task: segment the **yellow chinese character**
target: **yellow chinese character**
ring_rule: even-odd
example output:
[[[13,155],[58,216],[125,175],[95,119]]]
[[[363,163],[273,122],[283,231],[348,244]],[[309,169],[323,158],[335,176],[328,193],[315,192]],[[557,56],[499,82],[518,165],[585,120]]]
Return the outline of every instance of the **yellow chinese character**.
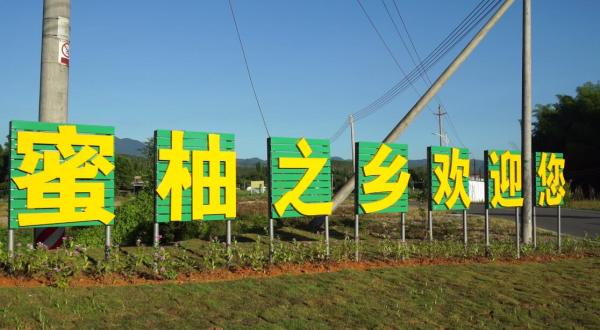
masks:
[[[234,218],[236,215],[236,163],[235,152],[231,151],[220,151],[220,136],[217,134],[208,134],[208,151],[203,151],[195,150],[192,154],[192,194],[193,204],[192,215],[193,219],[203,219],[205,215],[209,214],[213,215],[224,214],[226,218]],[[204,206],[204,200],[205,188],[209,202]],[[208,172],[206,175],[204,170],[206,165]],[[221,201],[221,195],[224,195],[224,202]],[[221,167],[223,167],[223,173],[221,173]]]
[[[279,158],[279,168],[284,169],[305,169],[307,170],[296,186],[292,190],[285,193],[278,201],[274,203],[274,207],[279,216],[283,216],[287,207],[291,205],[301,214],[308,216],[313,215],[329,215],[332,211],[332,202],[312,203],[306,203],[300,200],[301,196],[315,179],[323,168],[327,162],[327,158],[307,158],[312,154],[312,150],[305,138],[302,138],[296,145],[300,151],[303,158],[291,158],[283,157]]]
[[[169,162],[167,169],[163,178],[156,190],[161,199],[165,199],[170,193],[170,215],[171,221],[182,221],[182,198],[183,190],[188,189],[191,185],[191,177],[188,169],[184,167],[184,162],[189,162],[190,158],[190,151],[184,150],[183,146],[184,142],[182,131],[171,131],[171,149],[162,149],[158,150],[158,160]]]
[[[537,171],[537,173],[541,180],[541,186],[545,188],[545,190],[540,192],[538,205],[544,206],[544,201],[547,206],[555,206],[560,205],[566,193],[564,188],[565,182],[563,173],[565,162],[565,160],[557,158],[555,153],[543,153],[541,155],[540,165]],[[550,159],[548,161],[548,155],[550,155]]]
[[[436,203],[440,204],[443,198],[447,197],[445,204],[448,209],[452,209],[459,197],[466,208],[469,208],[470,203],[470,199],[464,187],[463,178],[469,178],[469,159],[460,159],[460,150],[457,148],[451,148],[451,156],[446,154],[435,154],[433,161],[442,165],[435,168],[434,173],[439,181],[439,187],[433,198]],[[450,181],[454,181],[454,187],[450,187]]]
[[[235,185],[236,171],[236,164],[235,151],[220,151],[220,136],[216,134],[208,134],[208,150],[184,150],[184,131],[171,131],[171,149],[159,149],[158,160],[163,161],[168,161],[167,169],[163,178],[156,190],[160,198],[165,199],[170,193],[170,221],[182,221],[183,192],[192,187],[192,220],[203,220],[206,215],[223,215],[227,218],[234,218],[236,214],[236,189]],[[191,162],[191,175],[189,169],[185,167],[185,163]],[[222,195],[225,201],[220,201]],[[205,197],[208,202],[205,204]]]
[[[109,224],[115,215],[105,209],[105,186],[103,182],[94,181],[99,171],[106,176],[114,170],[114,165],[105,158],[114,156],[114,136],[104,135],[78,134],[75,126],[60,125],[57,132],[43,132],[21,131],[17,132],[17,154],[25,155],[19,169],[29,175],[12,178],[18,189],[27,189],[27,209],[58,209],[58,212],[19,213],[18,220],[20,226],[30,226],[80,222],[85,221],[100,221],[105,224]],[[55,145],[57,150],[46,150],[41,152],[33,150],[35,145]],[[35,172],[41,159],[43,164],[42,170]],[[76,146],[80,147],[78,151],[74,151]]]
[[[490,176],[494,183],[494,190],[491,205],[495,208],[498,204],[503,207],[521,207],[523,203],[523,198],[519,197],[516,197],[518,192],[521,192],[522,188],[521,169],[521,156],[517,154],[511,154],[510,151],[505,151],[499,158],[495,151],[493,151],[488,155],[492,165],[500,164],[500,169],[490,171]],[[502,193],[508,193],[508,197],[504,197]]]
[[[370,162],[364,166],[364,172],[365,176],[378,176],[373,180],[362,185],[365,194],[380,193],[388,193],[388,195],[377,201],[364,203],[360,203],[365,213],[372,213],[380,211],[390,207],[400,199],[404,193],[407,187],[410,178],[410,174],[406,172],[402,172],[402,168],[407,162],[406,158],[400,155],[396,155],[389,166],[381,166],[392,150],[388,145],[382,144]],[[394,175],[398,175],[397,181],[389,182]]]

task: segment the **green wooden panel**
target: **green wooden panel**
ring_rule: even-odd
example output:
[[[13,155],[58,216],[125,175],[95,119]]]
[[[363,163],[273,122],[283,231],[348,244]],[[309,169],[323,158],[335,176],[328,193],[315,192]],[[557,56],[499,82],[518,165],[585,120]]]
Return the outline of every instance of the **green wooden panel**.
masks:
[[[22,131],[57,132],[58,126],[76,126],[78,133],[86,134],[105,135],[114,135],[114,127],[110,126],[90,125],[82,124],[60,123],[36,122],[16,120],[12,120],[11,123],[11,132]]]
[[[356,155],[355,161],[357,170],[355,174],[355,212],[358,214],[366,214],[362,204],[381,200],[386,197],[389,193],[378,193],[366,194],[364,190],[364,185],[374,180],[379,176],[365,176],[364,167],[371,162],[383,144],[379,142],[361,142],[356,143],[355,151]],[[398,179],[399,175],[403,172],[408,172],[408,145],[404,144],[384,144],[391,148],[391,152],[380,166],[388,167],[397,156],[404,157],[407,161],[405,165],[396,173],[390,178],[390,182]],[[398,200],[388,207],[374,213],[404,213],[408,212],[408,186]]]
[[[57,208],[34,209],[28,208],[27,197],[27,189],[18,189],[12,179],[29,175],[19,169],[26,155],[17,154],[18,138],[18,132],[23,131],[57,133],[60,126],[74,126],[78,134],[87,135],[114,136],[114,127],[93,125],[49,123],[22,121],[10,121],[10,142],[11,148],[10,153],[11,167],[10,171],[9,212],[9,227],[13,229],[24,227],[18,220],[20,214],[33,213],[57,213],[60,200],[57,193],[45,193],[44,198],[50,201],[53,199],[57,200]],[[94,179],[76,178],[76,183],[94,183],[101,184],[104,189],[104,209],[114,214],[114,170],[106,175],[99,171]],[[95,220],[67,223],[53,223],[50,216],[49,223],[38,226],[26,226],[27,228],[40,227],[59,227],[104,225],[101,221]],[[58,151],[55,145],[39,144],[34,144],[32,150],[41,154],[47,151]],[[42,158],[37,162],[33,174],[42,172],[44,168]],[[83,148],[80,141],[70,141],[76,154]],[[90,193],[77,192],[75,197],[87,197]],[[114,155],[104,158],[114,166]],[[60,178],[54,178],[47,183],[60,183]],[[74,212],[83,212],[84,208],[76,208]],[[98,146],[90,146],[97,151]],[[114,220],[108,224],[114,224]]]
[[[534,170],[535,184],[534,188],[535,200],[535,205],[539,207],[556,207],[553,205],[548,205],[546,201],[540,199],[542,192],[550,193],[549,187],[542,185],[542,177],[538,174],[538,170],[542,165],[542,153],[546,153],[547,157],[546,162],[549,161],[552,154],[558,159],[564,159],[564,153],[539,152],[535,152],[535,166]],[[564,206],[564,198],[561,198],[559,205]],[[560,173],[564,175],[564,168],[560,170]],[[546,192],[547,188],[549,190]]]
[[[452,149],[459,149],[459,159],[470,161],[470,151],[466,148],[457,148],[445,146],[430,146],[428,149],[428,169],[430,184],[429,209],[433,211],[460,210],[468,209],[459,197],[455,204],[450,208],[445,204],[449,196],[444,196],[440,202],[441,203],[436,203],[433,198],[438,191],[440,186],[440,182],[434,171],[439,167],[441,168],[442,164],[440,163],[434,162],[434,156],[438,154],[450,156],[450,167],[452,167]],[[463,177],[463,183],[462,185],[467,195],[469,194],[469,177],[465,178]],[[453,192],[456,187],[456,181],[449,178],[448,183]],[[470,163],[468,163],[469,168],[464,170],[469,174]]]
[[[499,158],[500,158],[503,153],[507,151],[512,155],[521,155],[520,151],[510,150],[505,150],[493,149],[484,151],[484,158],[485,176],[484,180],[486,185],[485,199],[486,198],[485,204],[486,204],[488,208],[505,208],[499,204],[494,207],[491,203],[494,193],[495,186],[494,185],[494,181],[491,177],[492,171],[500,171],[501,165],[500,167],[501,161],[500,159],[495,165],[491,161],[491,153],[495,151]],[[500,194],[505,198],[518,198],[522,197],[522,188],[521,191],[517,191],[514,196],[510,196],[510,192],[508,190]],[[517,171],[521,171],[521,167],[519,167]]]
[[[216,134],[220,136],[220,151],[235,151],[235,134],[223,133],[196,132],[188,131],[183,131],[183,148],[190,151],[190,161],[184,162],[183,167],[187,169],[191,176],[194,169],[192,165],[192,151],[204,151],[208,150],[208,134]],[[155,144],[156,156],[155,167],[156,187],[158,187],[166,174],[169,165],[169,161],[158,160],[159,151],[162,149],[171,149],[171,130],[157,130],[155,133]],[[164,223],[170,222],[170,211],[171,201],[170,194],[164,199],[160,198],[155,192],[155,222]],[[198,202],[204,205],[208,204],[208,197],[205,193],[203,201],[192,201],[192,194],[193,186],[182,191],[182,221],[187,222],[201,219],[192,219],[191,212],[193,202]],[[205,215],[201,221],[208,221],[231,220],[221,214],[216,215]],[[222,204],[226,197],[220,189],[220,199]],[[225,168],[221,166],[220,175],[225,176]],[[203,165],[199,170],[204,171]]]
[[[303,158],[297,144],[302,138],[277,137],[272,137],[268,139],[268,148],[270,177],[269,192],[269,202],[271,206],[270,216],[273,218],[281,218],[304,217],[290,205],[288,206],[282,216],[277,215],[272,205],[279,200],[285,194],[293,189],[304,176],[306,169],[287,169],[279,167],[279,158]],[[326,158],[327,161],[325,165],[300,198],[300,200],[309,203],[320,203],[331,202],[331,174],[330,145],[328,140],[318,139],[306,139],[312,151],[308,158]]]

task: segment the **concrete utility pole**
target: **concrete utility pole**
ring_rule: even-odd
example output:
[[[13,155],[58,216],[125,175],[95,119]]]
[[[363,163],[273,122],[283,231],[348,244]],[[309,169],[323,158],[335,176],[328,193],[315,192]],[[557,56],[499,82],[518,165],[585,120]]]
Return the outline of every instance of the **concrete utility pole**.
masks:
[[[443,112],[441,105],[439,105],[438,108],[438,112],[434,114],[438,117],[438,125],[439,145],[444,147],[445,143],[445,137],[443,129],[443,125],[442,116],[443,116],[448,113],[444,111]]]
[[[523,0],[523,38],[522,61],[522,136],[521,140],[522,144],[521,148],[522,152],[522,181],[523,185],[522,190],[524,199],[523,201],[522,224],[522,240],[524,244],[530,244],[532,240],[533,187],[532,178],[532,146],[531,125],[532,109],[531,86],[531,74],[532,70],[531,63],[531,0]]]
[[[65,123],[68,119],[68,92],[70,33],[70,0],[44,0],[43,13],[42,47],[41,60],[39,110],[39,122]],[[55,243],[60,245],[65,232],[64,227],[55,227],[53,228],[35,228],[34,233],[34,243],[41,242],[49,246],[55,246]],[[52,235],[46,235],[51,231]]]
[[[385,138],[382,142],[387,143],[391,143],[395,141],[412,122],[431,100],[444,84],[454,73],[478,45],[492,28],[504,14],[515,0],[505,0],[501,6],[470,41],[467,45],[437,79],[411,109]],[[352,176],[340,189],[333,197],[333,209],[337,208],[352,192],[354,188],[354,176]]]
[[[69,48],[70,34],[70,0],[44,0],[43,19],[42,51],[41,60],[40,86],[39,109],[39,121],[46,122],[67,122],[68,106]]]

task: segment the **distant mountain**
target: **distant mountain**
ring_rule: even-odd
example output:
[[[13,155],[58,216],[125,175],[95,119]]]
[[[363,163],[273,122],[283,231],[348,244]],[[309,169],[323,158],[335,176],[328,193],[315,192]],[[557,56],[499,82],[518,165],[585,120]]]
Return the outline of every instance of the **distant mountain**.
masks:
[[[242,159],[237,159],[237,166],[240,167],[255,167],[257,163],[262,163],[264,166],[266,163],[266,161],[255,157],[254,158]]]
[[[145,144],[137,140],[126,138],[121,139],[115,136],[115,154],[121,154],[134,156],[141,157],[143,156],[143,151]]]
[[[122,139],[115,137],[115,150],[117,154],[122,154],[141,157],[143,156],[144,143],[134,139],[126,138]],[[255,158],[237,159],[237,167],[255,167],[259,162],[266,166],[266,160],[254,157]],[[483,175],[484,164],[483,160],[479,160],[471,160],[471,174],[476,174]],[[408,166],[413,169],[427,166],[427,159],[419,159],[415,160],[409,160]],[[351,164],[351,160],[347,160],[337,156],[333,156],[332,160],[338,163],[344,164],[345,163]]]

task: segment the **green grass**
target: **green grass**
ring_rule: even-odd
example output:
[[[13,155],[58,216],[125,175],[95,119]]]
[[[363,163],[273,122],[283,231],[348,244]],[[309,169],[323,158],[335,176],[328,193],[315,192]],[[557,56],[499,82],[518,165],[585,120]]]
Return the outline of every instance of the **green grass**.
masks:
[[[568,207],[571,208],[577,209],[596,210],[600,210],[600,200],[596,199],[593,199],[589,200],[573,200],[568,202]]]
[[[158,327],[179,328],[247,327],[290,328],[439,328],[443,327],[464,328],[560,327],[596,328],[600,326],[600,258],[585,258],[544,263],[411,266],[363,271],[351,270],[328,273],[197,284],[78,288],[60,289],[44,287],[36,288],[0,288],[0,327],[7,328],[55,327],[60,328],[111,328],[115,327],[142,328]]]

